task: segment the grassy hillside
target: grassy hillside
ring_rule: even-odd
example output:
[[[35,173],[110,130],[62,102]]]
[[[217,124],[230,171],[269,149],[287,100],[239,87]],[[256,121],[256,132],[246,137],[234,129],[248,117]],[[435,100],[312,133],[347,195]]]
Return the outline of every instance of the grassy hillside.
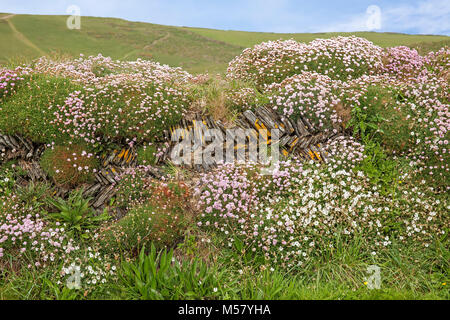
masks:
[[[331,38],[339,35],[346,36],[355,35],[369,40],[382,47],[386,47],[402,45],[408,46],[424,42],[450,41],[450,38],[446,36],[422,35],[412,35],[396,33],[357,32],[346,32],[338,33],[334,32],[326,33],[268,33],[218,30],[197,28],[185,28],[193,31],[205,37],[222,41],[234,45],[244,47],[249,47],[264,41],[281,39],[285,40],[289,39],[293,39],[300,42],[309,42],[317,38]]]
[[[264,41],[280,39],[293,39],[303,42],[308,42],[316,38],[327,38],[338,35],[337,33],[287,34],[228,31],[194,28],[165,26],[147,23],[132,22],[113,18],[105,18],[83,17],[81,30],[68,30],[66,26],[66,16],[20,15],[13,15],[0,13],[0,63],[17,62],[25,61],[54,52],[76,56],[82,53],[86,55],[95,55],[100,52],[115,59],[132,60],[139,58],[151,59],[174,66],[180,66],[193,73],[204,72],[224,72],[229,61],[245,48]],[[390,46],[405,45],[419,47],[424,51],[436,49],[450,43],[450,38],[445,36],[424,36],[387,33],[357,32],[357,36],[364,37],[383,47]]]

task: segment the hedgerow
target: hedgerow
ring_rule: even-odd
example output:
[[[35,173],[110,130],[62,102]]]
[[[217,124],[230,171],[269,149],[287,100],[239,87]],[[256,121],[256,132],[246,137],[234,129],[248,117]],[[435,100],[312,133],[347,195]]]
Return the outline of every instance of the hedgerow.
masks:
[[[42,58],[25,67],[0,70],[0,134],[18,135],[31,140],[39,148],[36,159],[15,159],[14,150],[1,149],[0,184],[0,282],[29,297],[78,298],[111,296],[110,288],[134,297],[188,297],[193,294],[180,289],[166,288],[163,280],[164,296],[155,291],[151,283],[142,284],[139,274],[144,260],[155,259],[156,249],[174,250],[173,260],[165,264],[165,272],[176,275],[172,279],[187,284],[198,283],[197,297],[228,298],[246,294],[256,282],[269,283],[264,290],[277,290],[270,281],[282,274],[318,284],[320,272],[330,272],[324,277],[346,277],[354,290],[364,290],[364,284],[354,285],[360,278],[344,268],[379,263],[393,270],[418,270],[422,278],[407,279],[407,286],[419,288],[415,295],[436,287],[442,293],[448,265],[449,157],[449,48],[422,56],[412,49],[401,47],[383,49],[364,39],[353,37],[318,39],[305,45],[292,40],[266,42],[246,50],[230,62],[226,77],[192,76],[183,70],[144,60],[124,62],[99,55],[59,61]],[[305,119],[318,131],[336,134],[331,141],[321,144],[327,163],[306,162],[293,156],[278,163],[272,175],[266,175],[258,164],[226,164],[201,174],[171,168],[162,179],[155,179],[155,159],[169,143],[161,144],[163,133],[193,111],[232,123],[241,112],[266,105],[293,121]],[[82,186],[93,183],[103,151],[119,147],[136,147],[138,167],[121,169],[111,186],[114,196],[104,204],[100,217],[87,205],[91,199],[84,199]],[[57,190],[75,189],[82,211],[69,200],[57,199],[73,219],[68,224],[51,204]],[[49,179],[45,182],[30,182],[23,178],[27,163],[38,159]],[[195,267],[202,260],[202,268],[223,269],[220,280],[209,281],[204,286]],[[74,273],[79,273],[82,285],[78,288],[68,288]],[[382,285],[402,282],[393,276]],[[86,237],[73,237],[77,229]],[[115,218],[102,221],[109,214]],[[260,281],[254,274],[264,274]],[[32,282],[32,289],[23,284]],[[405,255],[410,263],[404,264]]]

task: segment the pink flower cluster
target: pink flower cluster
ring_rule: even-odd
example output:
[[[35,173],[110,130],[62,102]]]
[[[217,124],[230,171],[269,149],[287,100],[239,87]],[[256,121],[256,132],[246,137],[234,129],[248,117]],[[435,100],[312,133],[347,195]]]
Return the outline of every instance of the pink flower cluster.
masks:
[[[242,166],[225,165],[215,172],[204,175],[197,190],[204,213],[201,215],[199,225],[203,228],[211,229],[224,236],[226,246],[233,247],[236,241],[243,243],[245,250],[264,256],[268,264],[276,263],[285,268],[299,268],[313,256],[335,251],[338,238],[345,242],[353,240],[363,233],[361,248],[375,255],[394,241],[415,241],[427,247],[435,237],[445,234],[445,220],[443,214],[450,204],[425,196],[425,190],[399,190],[397,196],[391,198],[381,195],[375,185],[371,184],[363,172],[355,170],[355,166],[363,159],[363,147],[353,139],[341,138],[332,142],[326,147],[329,153],[330,160],[327,165],[312,163],[307,164],[293,160],[280,163],[278,170],[271,176],[262,175],[258,167],[250,165]],[[394,224],[397,228],[391,229]]]
[[[43,58],[39,59],[34,67],[33,72],[60,76],[69,78],[83,85],[83,90],[73,92],[67,98],[63,105],[49,105],[49,112],[53,116],[47,125],[58,128],[61,134],[60,138],[81,141],[95,146],[101,140],[130,141],[139,142],[152,140],[169,127],[179,121],[187,108],[189,99],[181,84],[186,83],[191,76],[178,68],[172,68],[148,61],[140,60],[129,62],[113,61],[100,55],[96,57],[83,58],[62,62],[56,62]]]
[[[6,198],[5,196],[0,197],[0,257],[13,257],[17,258],[22,257],[37,267],[48,265],[54,262],[58,264],[60,259],[64,259],[67,255],[79,249],[73,240],[68,238],[63,225],[56,225],[56,227],[51,227],[40,215],[36,209],[23,205],[15,195]]]
[[[267,103],[265,96],[261,95],[255,88],[245,87],[240,88],[228,90],[226,94],[228,105],[229,103],[230,108],[240,111],[251,109],[255,109],[259,105]]]
[[[288,77],[306,71],[314,71],[328,76],[332,79],[346,80],[359,77],[364,74],[376,74],[382,67],[383,50],[366,39],[350,36],[352,37],[338,37],[330,39],[317,39],[307,44],[297,42],[293,40],[265,42],[243,51],[243,53],[230,62],[227,73],[228,78],[255,82],[261,87],[269,83],[279,82]]]
[[[0,68],[0,103],[3,98],[10,95],[14,93],[17,86],[24,79],[23,74],[27,72],[27,69],[21,68],[20,67],[12,70]],[[1,104],[0,107],[1,109]]]
[[[426,66],[429,71],[435,74],[440,75],[443,77],[447,77],[447,81],[449,76],[450,64],[450,47],[444,47],[439,50],[435,52],[431,52],[427,54],[425,58],[426,60]]]
[[[425,67],[426,58],[422,57],[416,50],[405,46],[399,46],[397,47],[387,48],[386,51],[384,66],[384,71],[385,71],[399,78],[409,79],[416,77],[421,73],[426,72]]]

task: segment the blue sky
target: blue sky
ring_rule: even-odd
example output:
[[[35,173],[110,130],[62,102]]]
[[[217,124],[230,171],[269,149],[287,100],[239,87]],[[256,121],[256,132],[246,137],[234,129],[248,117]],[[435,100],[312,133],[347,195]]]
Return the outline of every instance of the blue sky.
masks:
[[[0,12],[40,14],[65,14],[70,5],[80,6],[82,16],[120,17],[129,20],[169,25],[199,27],[232,30],[276,32],[316,32],[339,31],[361,31],[370,30],[384,32],[396,32],[426,34],[439,34],[450,35],[450,0],[369,0],[345,0],[341,1],[329,0],[168,0],[52,0],[0,0]],[[368,6],[377,6],[374,11],[367,12]]]

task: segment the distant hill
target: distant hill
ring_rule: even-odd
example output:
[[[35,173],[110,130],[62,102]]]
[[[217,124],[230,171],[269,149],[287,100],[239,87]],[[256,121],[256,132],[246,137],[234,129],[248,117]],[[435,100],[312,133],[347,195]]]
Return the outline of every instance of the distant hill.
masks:
[[[27,61],[45,54],[55,53],[76,56],[82,53],[86,55],[96,55],[100,53],[115,59],[132,60],[138,58],[151,59],[173,66],[180,66],[193,73],[207,72],[214,73],[221,73],[225,71],[229,61],[245,48],[264,41],[291,38],[303,42],[308,42],[316,38],[327,38],[339,35],[355,35],[366,38],[383,47],[403,45],[415,47],[424,52],[437,49],[445,45],[450,45],[450,36],[411,35],[392,33],[358,32],[352,33],[303,33],[289,34],[230,31],[196,28],[166,26],[147,23],[134,22],[113,18],[82,17],[81,30],[69,30],[66,26],[67,16],[19,15],[0,13],[0,63]]]

